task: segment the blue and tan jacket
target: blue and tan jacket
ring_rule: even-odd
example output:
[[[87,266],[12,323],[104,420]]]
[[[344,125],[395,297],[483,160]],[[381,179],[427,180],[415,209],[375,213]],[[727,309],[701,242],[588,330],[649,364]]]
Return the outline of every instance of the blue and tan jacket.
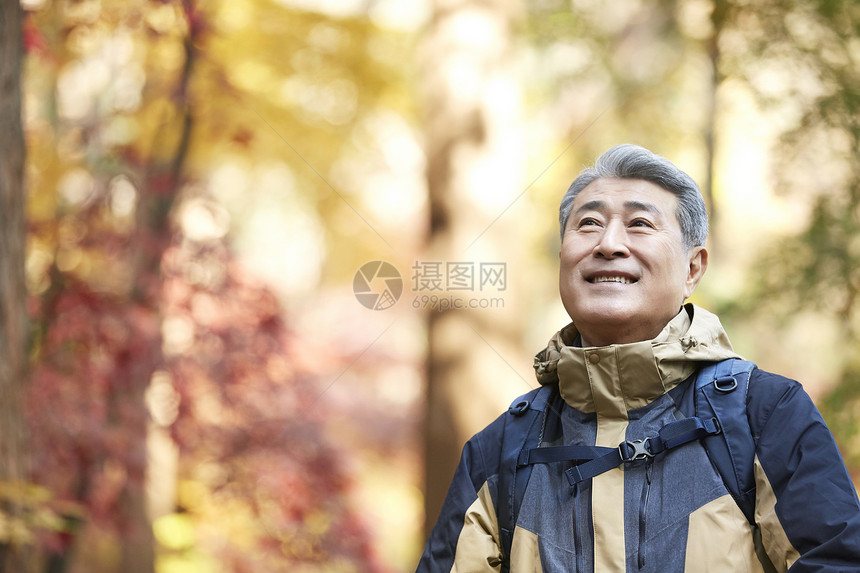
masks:
[[[754,467],[756,483],[755,527],[751,526],[729,493],[701,443],[695,441],[659,455],[652,463],[624,464],[572,489],[559,464],[535,464],[527,484],[514,531],[509,566],[512,572],[757,572],[761,571],[824,572],[860,571],[860,504],[834,440],[814,405],[797,382],[755,369],[748,384],[747,413],[756,444]],[[716,316],[689,303],[653,341],[594,348],[577,347],[578,334],[572,324],[556,334],[535,362],[540,383],[557,384],[564,403],[559,412],[564,445],[609,446],[655,434],[667,423],[692,414],[682,411],[697,371],[704,364],[736,356]],[[506,426],[504,414],[467,443],[443,507],[418,566],[418,572],[489,572],[501,569],[498,505],[500,460],[500,446]]]

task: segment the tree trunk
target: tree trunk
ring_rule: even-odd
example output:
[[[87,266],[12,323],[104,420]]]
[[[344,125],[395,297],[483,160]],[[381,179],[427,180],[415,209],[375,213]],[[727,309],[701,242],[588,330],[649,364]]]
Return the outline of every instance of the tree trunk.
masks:
[[[440,263],[441,288],[427,294],[460,301],[502,299],[503,307],[443,311],[431,309],[428,320],[427,403],[425,426],[425,527],[428,533],[437,517],[465,441],[503,411],[513,398],[529,390],[534,378],[529,372],[530,361],[518,343],[523,329],[513,277],[521,273],[519,247],[511,241],[516,238],[518,201],[525,190],[519,116],[520,90],[516,81],[511,50],[512,27],[517,13],[514,0],[437,0],[423,48],[424,62],[427,171],[431,217],[426,262]],[[481,264],[505,264],[505,287],[482,285]],[[468,289],[451,288],[450,264],[472,268],[474,281]]]
[[[183,42],[185,61],[177,82],[173,98],[177,120],[163,126],[156,134],[153,156],[145,167],[143,190],[138,208],[134,243],[137,248],[133,283],[135,287],[131,302],[147,308],[159,323],[162,282],[161,261],[172,239],[169,217],[182,189],[185,163],[190,144],[193,124],[192,104],[189,94],[195,55],[195,34],[198,30],[195,20],[195,4],[190,0],[182,0],[181,4],[188,22],[189,31]],[[142,486],[147,482],[149,421],[145,395],[155,371],[163,361],[159,343],[151,348],[154,355],[141,366],[130,368],[132,383],[118,400],[131,406],[131,410],[145,414],[132,420],[119,418],[124,424],[134,424],[134,432],[141,440],[136,444],[141,450],[141,464],[129,469],[129,480],[134,487],[125,487],[120,498],[120,507],[126,522],[119,570],[123,573],[151,573],[154,569],[154,541],[149,510],[151,504],[147,498],[147,488]],[[159,334],[153,334],[153,338],[160,340]],[[122,410],[124,404],[119,404],[118,411]]]
[[[23,55],[22,32],[22,11],[18,0],[0,0],[0,483],[23,482],[28,476],[25,442],[25,423],[22,410],[22,397],[27,369],[27,346],[28,342],[25,275],[24,266],[26,237],[24,175],[25,149],[21,116],[21,72]],[[28,570],[27,554],[16,540],[0,538],[0,571],[23,572]],[[20,518],[19,509],[13,505],[16,500],[3,500],[0,513],[9,513],[12,519]]]
[[[707,122],[704,128],[704,132],[706,144],[707,160],[706,176],[702,186],[702,190],[709,209],[711,244],[713,252],[718,251],[722,245],[720,240],[719,227],[720,210],[714,194],[714,181],[717,147],[718,90],[724,77],[721,72],[721,56],[719,43],[720,35],[725,26],[728,15],[729,6],[726,0],[716,0],[711,16],[713,30],[710,37],[705,40],[705,47],[711,66],[712,72],[706,105],[707,111]]]

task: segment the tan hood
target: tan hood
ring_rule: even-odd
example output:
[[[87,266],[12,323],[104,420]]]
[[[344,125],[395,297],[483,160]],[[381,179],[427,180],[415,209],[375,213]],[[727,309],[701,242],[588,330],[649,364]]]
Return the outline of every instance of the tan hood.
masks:
[[[655,339],[643,342],[587,348],[573,346],[578,337],[578,332],[572,323],[557,333],[550,341],[546,349],[536,355],[534,365],[538,381],[543,385],[558,383],[562,397],[571,406],[585,412],[598,411],[602,416],[626,418],[626,411],[643,406],[660,396],[694,373],[702,362],[713,362],[736,356],[717,316],[688,302]]]

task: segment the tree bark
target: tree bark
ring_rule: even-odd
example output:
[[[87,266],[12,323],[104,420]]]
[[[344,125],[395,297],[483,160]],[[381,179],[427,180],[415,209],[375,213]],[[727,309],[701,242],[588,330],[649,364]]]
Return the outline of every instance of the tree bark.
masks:
[[[22,397],[27,371],[28,332],[26,310],[25,255],[26,234],[24,176],[25,148],[22,125],[21,71],[23,55],[22,30],[23,14],[18,0],[0,0],[0,483],[24,482],[28,476],[25,422],[22,409]],[[15,539],[0,539],[0,571],[19,572],[28,571],[27,552]],[[12,519],[20,519],[20,508],[15,507],[14,500],[4,500],[0,513],[10,513]]]

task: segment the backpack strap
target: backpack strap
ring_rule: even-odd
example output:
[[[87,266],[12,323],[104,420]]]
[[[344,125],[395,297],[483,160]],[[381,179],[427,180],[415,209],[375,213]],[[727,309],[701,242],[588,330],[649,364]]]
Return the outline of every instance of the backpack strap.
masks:
[[[752,434],[747,411],[747,400],[750,376],[756,364],[740,359],[729,359],[708,365],[701,369],[696,380],[694,403],[696,416],[717,418],[722,431],[719,435],[711,436],[703,440],[707,454],[720,474],[726,486],[750,524],[755,524],[755,492],[754,462],[756,445]]]
[[[502,439],[501,457],[499,467],[497,513],[502,554],[501,572],[509,571],[513,532],[521,503],[531,471],[531,465],[520,465],[518,462],[522,453],[539,446],[542,440],[547,414],[554,397],[558,395],[557,385],[545,385],[516,399],[509,408]]]
[[[622,441],[616,449],[603,447],[591,448],[572,446],[564,447],[575,457],[564,461],[575,461],[590,460],[567,469],[565,473],[571,486],[575,485],[612,469],[624,463],[649,459],[665,451],[722,432],[719,424],[715,418],[704,419],[696,417],[691,417],[668,423],[661,428],[657,435],[635,440]],[[590,459],[586,457],[590,451],[602,450],[606,453],[598,453]],[[554,458],[547,461],[560,461]]]

